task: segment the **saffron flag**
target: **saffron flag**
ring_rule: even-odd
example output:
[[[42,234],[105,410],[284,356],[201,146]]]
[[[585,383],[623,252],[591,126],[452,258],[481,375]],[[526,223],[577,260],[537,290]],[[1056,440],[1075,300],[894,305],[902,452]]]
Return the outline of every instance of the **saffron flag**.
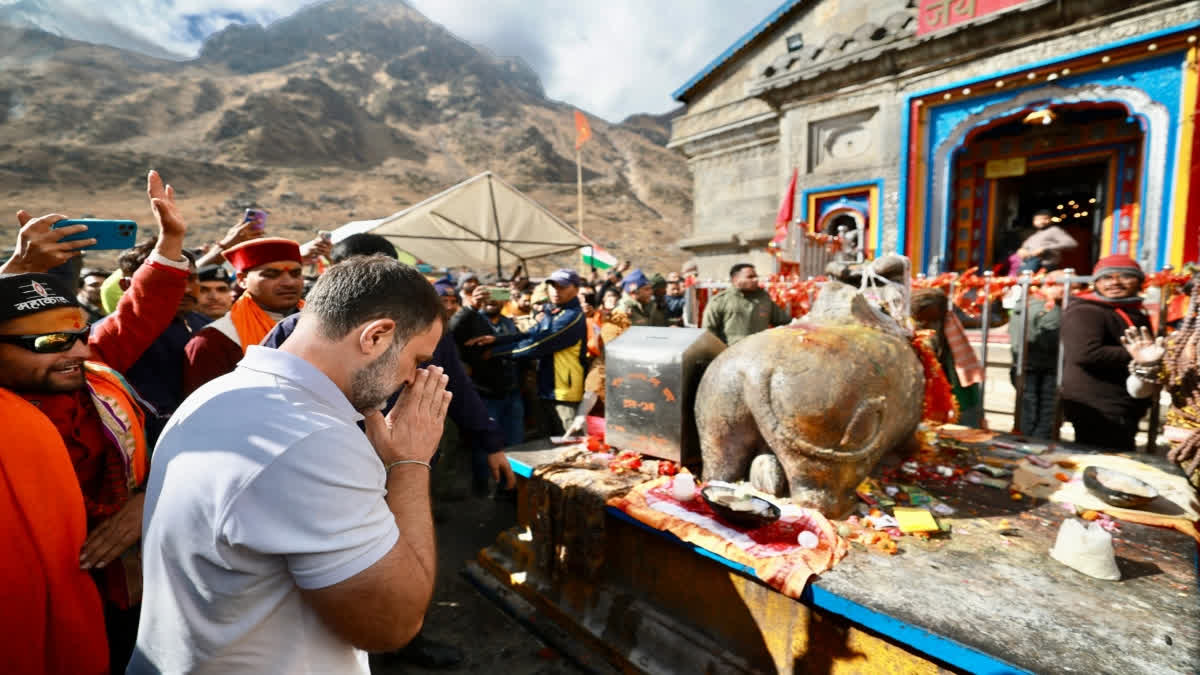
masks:
[[[575,146],[577,151],[592,137],[592,132],[589,124],[584,114],[580,110],[575,110],[574,114],[575,124],[577,135]]]
[[[617,258],[600,247],[586,246],[581,249],[582,263],[586,266],[601,270],[605,270],[613,267],[618,263]]]
[[[771,243],[776,247],[782,246],[787,239],[788,227],[793,217],[796,186],[798,173],[798,169],[794,169],[785,194],[782,199],[777,215],[775,233]]]

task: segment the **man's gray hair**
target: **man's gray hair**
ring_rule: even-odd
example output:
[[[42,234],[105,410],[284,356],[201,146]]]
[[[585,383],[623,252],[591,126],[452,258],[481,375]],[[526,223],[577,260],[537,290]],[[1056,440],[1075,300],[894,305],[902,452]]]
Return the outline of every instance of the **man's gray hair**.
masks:
[[[442,314],[442,303],[432,285],[413,267],[383,256],[356,256],[333,266],[317,280],[307,297],[303,311],[317,319],[319,332],[327,339],[339,340],[363,323],[378,319],[392,319],[396,324],[396,341],[405,343],[412,337],[427,330]]]

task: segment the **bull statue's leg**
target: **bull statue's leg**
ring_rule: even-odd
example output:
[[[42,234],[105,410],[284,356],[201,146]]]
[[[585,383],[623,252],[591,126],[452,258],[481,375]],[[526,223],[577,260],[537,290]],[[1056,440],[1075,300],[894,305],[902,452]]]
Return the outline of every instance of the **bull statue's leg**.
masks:
[[[765,444],[753,414],[746,405],[742,373],[736,362],[713,365],[705,375],[697,392],[696,419],[703,463],[702,474],[704,480],[738,481],[746,478],[753,458]]]

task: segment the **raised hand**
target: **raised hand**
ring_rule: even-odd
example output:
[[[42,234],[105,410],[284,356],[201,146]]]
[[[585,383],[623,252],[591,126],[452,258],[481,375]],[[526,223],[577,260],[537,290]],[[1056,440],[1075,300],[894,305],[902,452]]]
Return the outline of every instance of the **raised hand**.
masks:
[[[264,231],[256,228],[256,222],[251,219],[244,219],[237,224],[231,227],[217,245],[221,250],[225,250],[246,241],[264,236]]]
[[[155,170],[150,170],[147,179],[147,190],[152,212],[159,229],[159,234],[156,250],[159,254],[172,260],[183,260],[182,250],[184,237],[187,230],[187,225],[175,200],[175,191],[171,185],[164,186],[162,179]]]
[[[305,243],[300,246],[300,254],[303,261],[308,264],[315,263],[319,257],[324,257],[328,258],[332,251],[332,244],[322,237],[319,236]]]
[[[1121,343],[1137,364],[1151,364],[1161,361],[1165,353],[1165,343],[1162,337],[1154,338],[1148,329],[1144,327],[1129,327],[1121,338]]]
[[[91,238],[68,242],[61,241],[64,237],[87,231],[87,225],[75,225],[54,229],[53,224],[67,217],[60,214],[48,214],[34,219],[27,211],[21,210],[16,214],[20,229],[18,233],[16,248],[11,258],[0,267],[0,273],[43,273],[81,254],[81,249],[96,243],[95,239]]]
[[[440,367],[433,366],[417,370],[412,383],[407,387],[385,419],[379,411],[373,411],[365,416],[366,435],[382,461],[386,465],[399,460],[414,460],[429,462],[436,450],[442,434],[445,418],[452,395],[446,388],[448,378]]]

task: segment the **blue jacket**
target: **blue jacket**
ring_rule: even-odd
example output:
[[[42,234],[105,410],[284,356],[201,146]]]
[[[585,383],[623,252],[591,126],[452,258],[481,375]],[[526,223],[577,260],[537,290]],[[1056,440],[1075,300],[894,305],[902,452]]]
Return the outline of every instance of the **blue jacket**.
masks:
[[[507,356],[520,359],[538,359],[538,391],[540,398],[577,404],[582,399],[587,353],[587,336],[586,319],[578,299],[574,298],[562,306],[546,305],[544,318],[530,332],[511,335],[498,335],[491,351],[492,357]]]
[[[489,454],[502,450],[503,438],[497,424],[490,416],[483,402],[466,372],[458,355],[452,334],[447,330],[443,334],[429,362],[420,365],[423,367],[431,365],[442,367],[448,379],[447,388],[453,395],[447,414],[458,428],[465,442],[478,453]],[[300,316],[298,312],[286,318],[277,324],[262,342],[263,346],[278,348],[293,331]],[[401,391],[396,391],[389,400],[384,410],[385,415],[395,403]]]

